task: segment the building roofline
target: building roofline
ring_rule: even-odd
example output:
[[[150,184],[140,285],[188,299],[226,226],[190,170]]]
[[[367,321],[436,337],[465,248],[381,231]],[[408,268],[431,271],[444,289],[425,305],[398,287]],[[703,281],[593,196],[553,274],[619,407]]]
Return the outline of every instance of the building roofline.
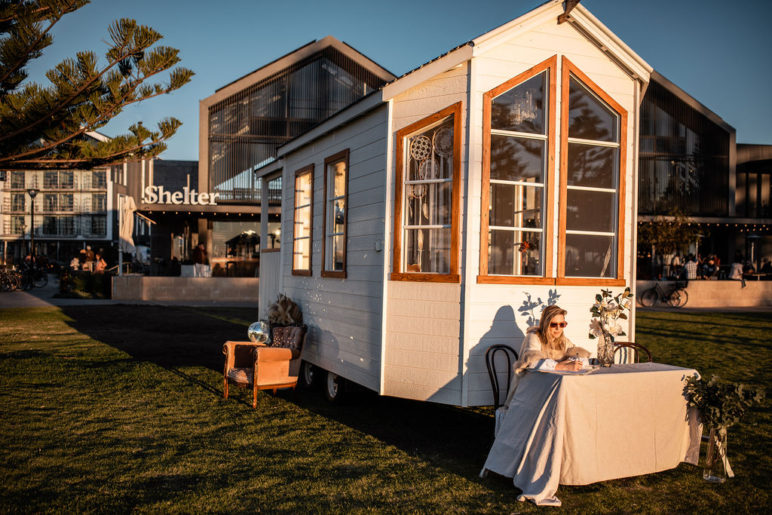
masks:
[[[221,101],[230,96],[281,72],[289,67],[302,61],[330,47],[344,55],[369,72],[385,81],[390,81],[394,79],[393,74],[348,44],[340,41],[332,36],[327,36],[320,40],[312,41],[229,83],[217,89],[214,94],[201,100],[201,104],[209,106]]]
[[[651,74],[652,80],[656,82],[685,103],[697,111],[705,116],[714,123],[720,126],[726,131],[730,133],[736,133],[735,128],[722,119],[722,118],[671,81],[655,70]]]
[[[548,0],[542,4],[514,19],[459,45],[392,80],[374,92],[362,98],[279,147],[279,156],[284,155],[322,135],[319,130],[330,130],[340,124],[344,124],[376,107],[378,103],[385,102],[421,82],[471,59],[477,54],[497,44],[501,38],[510,38],[513,31],[522,31],[530,29],[531,25],[543,23],[561,9],[562,0]],[[591,40],[605,53],[635,79],[647,84],[654,69],[584,7],[578,4],[569,17],[569,21],[578,31]],[[367,99],[367,108],[356,107]],[[376,101],[369,98],[380,92],[379,99]]]
[[[282,60],[291,56],[297,52],[299,52],[305,48],[317,42],[317,40],[313,40],[295,49],[290,51],[258,68],[251,71],[218,88],[214,90],[216,94],[217,93],[226,88],[248,77],[253,74],[258,72]]]

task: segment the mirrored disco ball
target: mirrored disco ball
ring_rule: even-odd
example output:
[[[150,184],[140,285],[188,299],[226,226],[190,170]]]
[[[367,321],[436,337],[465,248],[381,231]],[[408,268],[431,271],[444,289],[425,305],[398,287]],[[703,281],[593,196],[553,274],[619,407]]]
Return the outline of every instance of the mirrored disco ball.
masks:
[[[266,322],[262,321],[258,321],[251,324],[248,329],[248,336],[251,341],[257,343],[262,343],[266,344],[270,343],[270,327]]]

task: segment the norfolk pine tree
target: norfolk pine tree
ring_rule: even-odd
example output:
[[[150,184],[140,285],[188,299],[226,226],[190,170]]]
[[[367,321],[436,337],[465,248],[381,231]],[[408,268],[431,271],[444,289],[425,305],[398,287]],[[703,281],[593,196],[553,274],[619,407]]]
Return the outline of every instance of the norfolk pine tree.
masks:
[[[189,82],[194,72],[175,65],[180,61],[177,49],[157,44],[163,35],[130,19],[118,19],[108,27],[108,48],[101,64],[93,51],[81,51],[73,58],[67,58],[45,74],[51,85],[44,86],[33,82],[25,83],[27,63],[42,55],[44,49],[52,43],[51,29],[66,15],[72,13],[87,4],[89,0],[0,0],[0,169],[85,168],[156,156],[166,148],[165,143],[182,123],[173,117],[158,122],[157,130],[150,130],[139,123],[131,126],[128,133],[103,142],[84,137],[86,133],[102,127],[129,105],[174,91]],[[156,82],[162,73],[166,75],[166,82]]]

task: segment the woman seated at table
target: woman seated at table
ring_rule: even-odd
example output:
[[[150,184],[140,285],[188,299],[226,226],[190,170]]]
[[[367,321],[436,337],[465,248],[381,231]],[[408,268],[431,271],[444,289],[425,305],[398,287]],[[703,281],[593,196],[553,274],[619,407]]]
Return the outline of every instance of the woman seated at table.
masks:
[[[519,359],[514,366],[515,372],[504,406],[508,408],[520,379],[527,368],[542,370],[579,371],[589,363],[590,352],[580,347],[575,346],[564,334],[564,329],[567,324],[565,318],[567,311],[556,305],[546,306],[542,313],[539,325],[528,329],[519,354]]]
[[[542,313],[539,326],[530,328],[526,331],[526,337],[521,348],[520,358],[516,365],[515,372],[521,375],[527,367],[542,370],[578,371],[582,369],[590,355],[588,351],[580,347],[575,346],[564,334],[564,329],[567,324],[565,317],[567,311],[556,305],[546,306]]]

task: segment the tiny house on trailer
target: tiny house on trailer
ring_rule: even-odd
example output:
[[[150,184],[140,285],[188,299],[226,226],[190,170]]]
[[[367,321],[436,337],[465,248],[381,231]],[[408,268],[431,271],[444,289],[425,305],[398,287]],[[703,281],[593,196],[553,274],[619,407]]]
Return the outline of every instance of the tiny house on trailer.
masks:
[[[528,326],[537,323],[542,308],[553,302],[568,310],[566,334],[575,344],[595,350],[595,340],[589,340],[590,307],[602,287],[616,292],[634,286],[636,190],[639,105],[653,69],[580,4],[565,17],[562,2],[553,0],[510,22],[460,46],[389,83],[281,147],[276,161],[259,170],[264,186],[280,176],[283,186],[280,252],[266,254],[261,260],[261,306],[264,310],[282,291],[301,306],[309,332],[302,359],[318,368],[385,395],[463,406],[493,404],[483,355],[490,344],[507,343],[518,351]],[[632,315],[623,330],[634,339],[634,319]]]

